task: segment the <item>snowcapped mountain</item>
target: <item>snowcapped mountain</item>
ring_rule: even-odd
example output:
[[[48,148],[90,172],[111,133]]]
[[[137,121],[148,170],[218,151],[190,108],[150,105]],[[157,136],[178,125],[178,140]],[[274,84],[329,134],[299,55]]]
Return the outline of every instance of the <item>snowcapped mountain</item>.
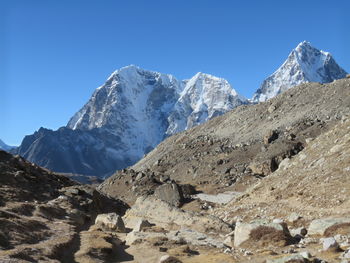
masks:
[[[147,71],[132,65],[116,71],[110,76],[105,84],[96,90],[86,105],[77,113],[70,120],[67,125],[68,128],[81,130],[102,129],[118,139],[121,144],[113,152],[118,155],[127,153],[133,159],[139,159],[146,153],[154,148],[157,144],[163,140],[168,125],[167,120],[169,113],[173,108],[183,88],[181,83],[172,76],[151,71]]]
[[[347,74],[334,60],[330,53],[312,47],[310,43],[306,41],[303,41],[290,53],[287,59],[278,70],[274,72],[271,76],[264,80],[261,86],[253,96],[252,101],[255,102],[263,102],[294,86],[307,82],[315,82],[326,83],[331,82],[336,79],[344,78]]]
[[[198,73],[189,80],[184,81],[185,87],[181,93],[179,99],[176,103],[173,110],[168,117],[169,126],[166,133],[168,136],[184,130],[188,129],[205,122],[214,117],[221,115],[230,110],[242,104],[246,103],[246,99],[240,96],[225,79],[219,78],[208,74]]]
[[[0,150],[9,151],[14,148],[16,147],[10,146],[6,144],[0,139]]]
[[[33,135],[26,136],[18,150],[19,154],[31,161],[43,166],[57,171],[99,176],[104,177],[112,174],[115,170],[124,168],[136,162],[155,147],[167,136],[192,127],[224,113],[247,101],[237,94],[226,80],[202,73],[198,73],[188,81],[180,81],[171,75],[145,70],[133,65],[119,69],[114,72],[101,87],[97,88],[87,103],[68,122],[67,127],[63,127],[56,131],[41,129]]]

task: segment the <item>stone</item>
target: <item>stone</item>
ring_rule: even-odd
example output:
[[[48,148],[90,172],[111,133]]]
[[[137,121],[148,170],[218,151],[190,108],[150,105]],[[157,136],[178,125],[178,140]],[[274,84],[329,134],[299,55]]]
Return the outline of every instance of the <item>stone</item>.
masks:
[[[273,219],[272,223],[280,224],[284,223],[284,220],[280,218],[276,218],[274,219]]]
[[[190,229],[180,229],[182,230],[171,231],[167,234],[166,235],[169,240],[172,240],[178,243],[190,244],[194,246],[210,247],[223,249],[228,247],[222,242],[222,241],[216,238],[206,234]]]
[[[170,181],[170,177],[166,175],[161,175],[159,180],[161,181],[159,182],[165,183],[169,181]]]
[[[192,195],[196,194],[197,192],[194,186],[193,186],[189,184],[182,184],[184,185],[180,185],[180,187],[183,197],[187,199],[190,199]]]
[[[298,220],[302,218],[300,215],[294,212],[292,213],[291,213],[287,220],[288,222],[293,223],[297,222]]]
[[[350,249],[349,249],[345,251],[344,251],[341,256],[341,257],[346,259],[350,259]]]
[[[149,223],[150,222],[144,219],[139,219],[139,220],[136,224],[133,229],[133,231],[137,231],[139,232],[147,228],[151,227],[151,224]]]
[[[138,181],[142,179],[145,175],[143,172],[139,172],[136,177],[135,180]]]
[[[268,259],[267,258],[266,263],[304,263],[309,262],[303,256],[299,255],[291,255],[293,256],[288,256],[280,258],[274,259]]]
[[[291,229],[290,232],[292,236],[300,236],[304,237],[307,233],[307,229],[303,227],[299,227],[301,228]]]
[[[300,252],[299,255],[301,255],[303,258],[308,259],[312,258],[312,255],[307,251],[302,251],[304,252]]]
[[[224,241],[224,245],[226,245],[228,247],[233,247],[233,237],[231,236],[227,236]]]
[[[157,198],[170,204],[171,205],[178,207],[182,205],[184,200],[184,198],[180,188],[177,184],[173,183],[169,184],[164,184],[156,188],[154,195]]]
[[[183,262],[178,259],[172,256],[166,255],[165,255],[161,257],[159,261],[159,263],[181,263]]]
[[[256,162],[254,161],[251,163],[250,163],[248,168],[252,171],[253,175],[254,174],[265,176],[269,175],[272,171],[271,166],[271,160],[267,160],[267,161],[260,162]]]
[[[289,169],[287,168],[289,167],[291,162],[289,161],[292,159],[288,158],[284,158],[286,159],[283,159],[280,163],[278,167],[278,169],[283,170]]]
[[[305,245],[314,244],[318,243],[318,239],[314,238],[313,238],[307,237],[309,238],[305,238],[300,241],[300,244]]]
[[[345,232],[349,232],[350,230],[350,218],[327,218],[323,219],[318,219],[311,221],[311,222],[308,229],[308,233],[310,236],[314,235],[327,236],[325,237],[333,236],[337,234],[340,234],[345,231]]]
[[[275,111],[276,110],[276,106],[274,105],[272,105],[268,107],[268,112],[271,113]]]
[[[124,215],[126,211],[130,208],[126,203],[119,199],[113,198],[110,197],[103,194],[96,190],[92,190],[92,202],[93,200],[92,207],[92,211],[94,211],[93,216],[97,216],[99,214],[114,213],[114,212],[118,214],[119,215]]]
[[[166,235],[164,233],[152,232],[141,232],[133,231],[129,233],[128,233],[125,239],[126,245],[128,245],[128,246],[144,242],[144,241],[154,239],[166,239]]]
[[[323,250],[326,251],[337,251],[339,249],[339,245],[338,242],[332,237],[328,237],[330,238],[323,238],[322,240],[323,246]]]
[[[270,223],[262,221],[257,221],[250,223],[238,223],[236,226],[234,236],[234,247],[255,247],[253,248],[261,247],[266,247],[272,245],[280,246],[284,246],[290,244],[292,240],[292,238],[286,225],[287,224]]]
[[[278,138],[278,132],[274,130],[269,130],[271,131],[268,131],[265,135],[263,139],[263,143],[266,145],[269,144],[274,141]]]
[[[110,231],[114,231],[124,233],[126,232],[125,226],[123,221],[121,217],[115,213],[109,213],[107,214],[100,214],[96,217],[95,222],[95,224],[100,226],[105,230]]]

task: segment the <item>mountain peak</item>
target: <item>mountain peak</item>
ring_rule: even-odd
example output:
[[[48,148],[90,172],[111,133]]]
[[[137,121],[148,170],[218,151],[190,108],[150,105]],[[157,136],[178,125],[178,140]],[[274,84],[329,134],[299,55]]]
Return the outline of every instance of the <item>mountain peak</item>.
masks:
[[[312,64],[316,57],[317,58],[322,62],[326,60],[327,58],[331,56],[329,52],[326,52],[318,49],[312,46],[310,42],[306,41],[302,41],[304,42],[299,43],[297,47],[291,52],[290,56],[292,56],[294,52],[297,54],[296,58],[298,59],[298,63],[307,62]]]
[[[255,102],[260,102],[265,101],[294,86],[298,85],[302,83],[311,82],[328,83],[340,78],[344,78],[347,73],[335,62],[330,53],[320,50],[314,47],[308,41],[304,41],[299,43],[296,48],[292,50],[287,59],[277,71],[276,71],[266,79],[264,81],[261,86],[254,95],[252,101]]]
[[[304,48],[312,47],[310,42],[305,40],[301,42],[300,42],[295,49],[299,49]]]
[[[137,72],[141,70],[141,68],[135,65],[132,64],[124,67],[122,67],[114,71],[109,78],[109,79],[114,77],[118,75],[126,75],[137,74]]]
[[[201,72],[197,72],[194,76],[193,78],[199,77],[214,78],[219,79],[219,78],[210,74]]]

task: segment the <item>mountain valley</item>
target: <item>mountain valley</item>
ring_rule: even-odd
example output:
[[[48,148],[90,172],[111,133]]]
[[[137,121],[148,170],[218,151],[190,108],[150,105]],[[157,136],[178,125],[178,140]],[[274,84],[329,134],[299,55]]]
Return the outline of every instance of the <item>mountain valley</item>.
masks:
[[[98,262],[179,263],[221,262],[226,263],[350,263],[350,75],[337,65],[329,53],[313,48],[309,42],[304,41],[297,46],[278,70],[265,80],[250,101],[239,95],[226,80],[204,73],[198,73],[189,80],[180,81],[171,75],[145,70],[133,65],[116,70],[101,87],[97,88],[87,103],[64,126],[55,131],[43,128],[24,138],[20,146],[13,150],[0,140],[0,262],[17,263],[39,262],[88,263]]]
[[[350,199],[349,165],[350,161],[350,78],[344,78],[328,84],[308,83],[292,88],[265,102],[253,105],[242,105],[227,113],[200,125],[167,138],[135,165],[118,172],[96,187],[81,184],[5,152],[0,152],[1,178],[1,215],[0,262],[257,262],[348,262],[350,247],[350,221],[349,217]]]

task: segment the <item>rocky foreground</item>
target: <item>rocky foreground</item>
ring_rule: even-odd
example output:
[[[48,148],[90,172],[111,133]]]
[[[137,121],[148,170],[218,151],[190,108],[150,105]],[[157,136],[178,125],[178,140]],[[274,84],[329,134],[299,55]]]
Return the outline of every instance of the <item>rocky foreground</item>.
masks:
[[[118,172],[96,188],[76,183],[67,178],[36,166],[20,158],[0,151],[0,262],[254,262],[258,263],[317,262],[350,262],[350,77],[324,85],[313,83],[298,86],[264,103],[240,107],[203,125],[168,138],[136,165]]]

